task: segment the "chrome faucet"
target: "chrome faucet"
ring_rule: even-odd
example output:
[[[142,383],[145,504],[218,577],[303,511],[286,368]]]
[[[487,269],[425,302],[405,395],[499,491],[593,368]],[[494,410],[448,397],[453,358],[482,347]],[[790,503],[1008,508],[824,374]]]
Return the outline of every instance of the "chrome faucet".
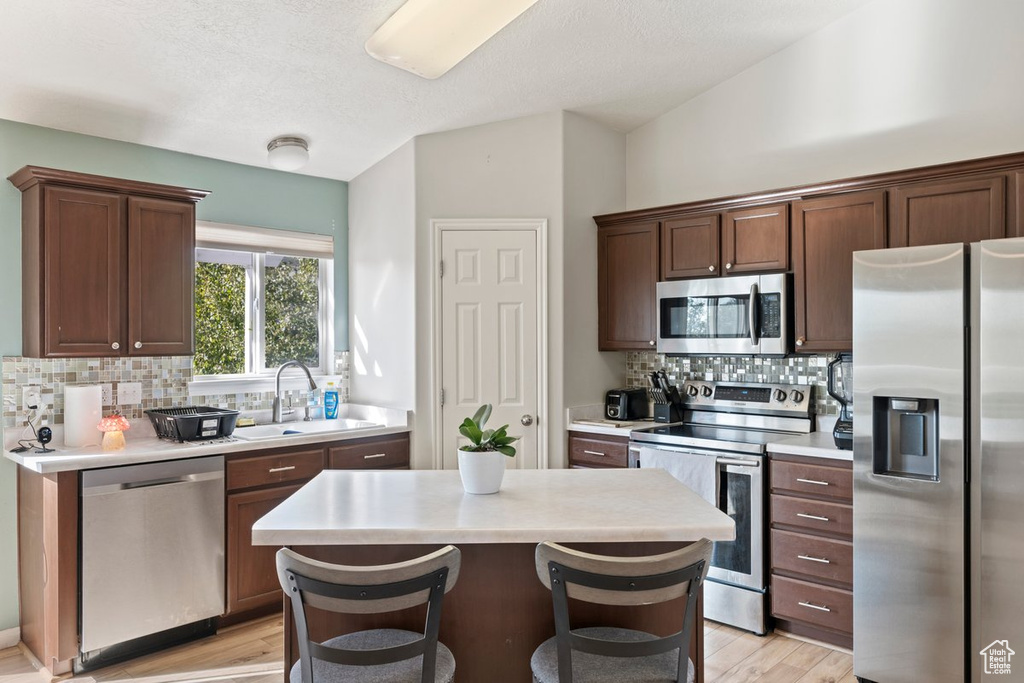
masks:
[[[299,360],[291,360],[282,364],[277,370],[275,382],[275,395],[273,403],[273,423],[282,423],[281,389],[281,376],[283,371],[288,367],[292,366],[301,368],[306,374],[309,384],[310,391],[314,391],[317,387],[307,366]]]

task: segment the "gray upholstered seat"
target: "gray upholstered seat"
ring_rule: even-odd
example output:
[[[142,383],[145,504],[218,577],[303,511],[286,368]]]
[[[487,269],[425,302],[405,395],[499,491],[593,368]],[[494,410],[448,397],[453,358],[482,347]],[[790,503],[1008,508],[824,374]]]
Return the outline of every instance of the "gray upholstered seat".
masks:
[[[591,554],[549,542],[538,544],[536,551],[536,571],[541,582],[552,591],[556,635],[541,644],[530,659],[535,683],[692,683],[695,679],[695,667],[688,654],[697,596],[708,571],[713,544],[706,538],[674,552],[642,557],[622,557]],[[568,602],[573,599],[597,604],[639,607],[681,599],[680,630],[672,635],[658,636],[640,631],[606,626],[571,629]]]
[[[356,666],[335,664],[313,659],[313,674],[315,683],[348,683],[352,681],[363,683],[419,683],[421,679],[422,656],[398,662],[373,666]],[[375,629],[336,637],[323,642],[325,646],[355,650],[361,650],[395,646],[415,641],[423,636],[419,633],[394,629]],[[449,649],[439,642],[437,646],[436,675],[435,683],[451,683],[454,677],[455,659]],[[296,662],[290,672],[290,683],[302,683],[300,663]]]
[[[579,652],[573,654],[572,664],[575,683],[677,683],[678,656],[672,651],[646,657],[632,658],[611,657]],[[530,660],[535,683],[559,683],[558,672],[557,637],[552,637],[543,643],[534,653]],[[656,639],[653,635],[638,631],[609,627],[593,627],[573,630],[575,634],[619,642],[634,642]],[[693,662],[688,659],[688,673],[685,679],[688,683],[695,682],[695,671]]]
[[[460,551],[452,546],[447,546],[430,554],[403,562],[378,566],[353,566],[333,564],[307,558],[287,548],[277,551],[277,565],[280,582],[291,602],[298,642],[299,658],[289,673],[290,683],[452,683],[456,666],[452,652],[437,640],[443,596],[455,585],[461,564]],[[309,639],[305,605],[334,612],[361,615],[402,611],[425,603],[427,607],[424,632],[393,629],[370,629],[338,636],[319,643]]]

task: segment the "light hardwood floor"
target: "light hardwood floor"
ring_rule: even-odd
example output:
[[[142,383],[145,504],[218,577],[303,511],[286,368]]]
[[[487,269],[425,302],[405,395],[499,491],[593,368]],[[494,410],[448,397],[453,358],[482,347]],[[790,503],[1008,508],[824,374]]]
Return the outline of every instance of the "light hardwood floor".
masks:
[[[281,656],[283,645],[282,619],[276,615],[223,630],[214,636],[97,671],[64,679],[78,683],[281,683],[283,668]],[[854,683],[851,655],[776,634],[760,637],[709,621],[705,626],[706,683]],[[0,649],[0,683],[44,683],[45,679],[37,672],[18,648]]]

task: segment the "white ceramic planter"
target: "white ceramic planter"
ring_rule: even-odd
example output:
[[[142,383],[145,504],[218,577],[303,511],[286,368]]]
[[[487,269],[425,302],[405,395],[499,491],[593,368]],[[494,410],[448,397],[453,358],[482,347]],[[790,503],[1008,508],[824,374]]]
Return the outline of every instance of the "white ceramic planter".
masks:
[[[493,494],[499,491],[502,482],[507,457],[499,452],[468,452],[460,449],[458,453],[459,471],[465,491],[471,494]]]

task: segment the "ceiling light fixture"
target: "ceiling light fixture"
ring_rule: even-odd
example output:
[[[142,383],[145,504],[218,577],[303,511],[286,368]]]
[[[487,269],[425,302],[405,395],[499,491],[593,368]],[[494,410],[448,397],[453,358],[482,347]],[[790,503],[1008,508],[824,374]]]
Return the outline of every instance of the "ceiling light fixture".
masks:
[[[285,171],[294,171],[305,165],[309,159],[308,144],[306,140],[300,137],[288,136],[274,138],[267,146],[268,158],[270,165],[277,169]]]
[[[533,5],[538,0],[407,0],[370,38],[365,45],[366,52],[378,60],[428,79],[436,79],[444,74]]]

